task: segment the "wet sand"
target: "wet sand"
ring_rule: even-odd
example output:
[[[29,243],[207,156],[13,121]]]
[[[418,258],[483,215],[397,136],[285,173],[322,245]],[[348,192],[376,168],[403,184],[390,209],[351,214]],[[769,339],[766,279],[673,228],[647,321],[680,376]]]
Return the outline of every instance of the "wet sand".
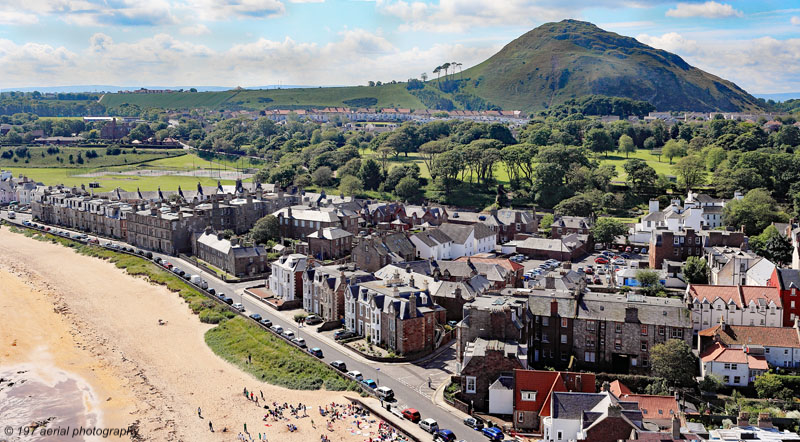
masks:
[[[215,355],[204,343],[204,334],[211,326],[202,324],[178,295],[142,279],[131,277],[108,262],[76,254],[68,248],[27,238],[2,227],[0,233],[0,324],[0,373],[12,371],[17,367],[32,369],[20,375],[43,383],[33,390],[60,388],[60,394],[70,398],[65,414],[75,414],[69,419],[93,421],[104,427],[126,427],[136,422],[143,440],[180,440],[203,441],[234,440],[245,424],[255,440],[260,432],[272,441],[318,441],[323,432],[333,441],[364,441],[366,436],[350,432],[354,426],[349,422],[336,422],[333,432],[324,431],[317,407],[331,402],[346,403],[345,397],[338,392],[294,391],[260,382]],[[310,417],[291,421],[299,430],[291,434],[283,423],[262,423],[263,410],[241,396],[244,386],[253,391],[262,391],[268,402],[306,403]],[[0,423],[9,418],[8,411],[0,407]],[[22,420],[40,420],[49,416],[27,416]],[[157,326],[158,318],[167,321],[167,326]],[[213,422],[215,433],[209,432],[208,421]],[[311,427],[311,419],[316,419],[317,430]],[[197,416],[198,406],[202,409],[203,419]],[[61,379],[66,382],[53,384],[52,379]]]

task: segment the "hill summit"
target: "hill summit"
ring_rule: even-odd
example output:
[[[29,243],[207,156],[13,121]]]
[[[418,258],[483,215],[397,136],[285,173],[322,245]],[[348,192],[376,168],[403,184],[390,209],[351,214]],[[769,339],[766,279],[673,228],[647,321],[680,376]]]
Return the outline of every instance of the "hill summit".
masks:
[[[689,65],[677,55],[645,45],[635,39],[606,31],[590,23],[574,20],[565,20],[555,23],[547,23],[530,31],[506,45],[503,49],[482,63],[464,71],[462,76],[472,80],[466,90],[505,109],[541,110],[560,104],[569,99],[593,94],[628,98],[651,102],[658,110],[735,111],[758,108],[757,100],[735,84]]]

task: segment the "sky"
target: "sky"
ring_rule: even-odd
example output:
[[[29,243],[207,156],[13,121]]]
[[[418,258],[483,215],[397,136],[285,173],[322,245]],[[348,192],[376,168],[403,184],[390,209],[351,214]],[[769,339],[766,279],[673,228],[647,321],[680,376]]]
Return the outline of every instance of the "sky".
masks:
[[[648,45],[674,52],[695,66],[732,81],[752,93],[800,92],[800,0],[696,1],[634,0],[33,0],[0,0],[0,89],[69,85],[170,86],[354,85],[419,77],[445,62],[459,61],[465,69],[486,59],[515,38],[543,23],[571,18],[589,21],[607,30],[635,38]]]

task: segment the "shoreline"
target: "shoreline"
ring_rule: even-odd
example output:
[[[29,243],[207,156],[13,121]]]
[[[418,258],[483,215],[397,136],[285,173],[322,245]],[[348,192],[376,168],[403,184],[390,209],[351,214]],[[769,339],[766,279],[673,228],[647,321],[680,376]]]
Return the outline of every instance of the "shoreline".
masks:
[[[24,361],[20,354],[31,353],[32,341],[43,339],[51,343],[50,349],[59,367],[69,373],[83,373],[99,399],[105,425],[121,427],[137,423],[142,440],[236,440],[237,434],[247,423],[255,440],[259,432],[269,440],[296,442],[321,439],[323,425],[313,425],[313,418],[325,421],[316,410],[333,402],[346,403],[344,392],[290,390],[259,381],[214,354],[205,342],[204,334],[214,326],[201,323],[178,294],[140,278],[131,276],[107,261],[78,254],[66,247],[29,238],[0,227],[0,253],[7,258],[0,265],[0,277],[17,282],[14,292],[0,288],[0,319],[22,327],[9,327],[0,334],[4,367],[7,361]],[[306,404],[311,418],[287,418],[298,430],[290,433],[285,425],[263,423],[264,409],[242,398],[242,387],[264,394],[267,403]],[[353,423],[343,420],[334,422],[332,431],[324,433],[335,441],[364,441],[369,434],[353,428]],[[169,325],[158,327],[156,319],[164,319]],[[21,304],[33,306],[23,314]],[[213,421],[214,432],[209,431],[208,421]],[[197,416],[198,406],[202,409],[202,419]]]

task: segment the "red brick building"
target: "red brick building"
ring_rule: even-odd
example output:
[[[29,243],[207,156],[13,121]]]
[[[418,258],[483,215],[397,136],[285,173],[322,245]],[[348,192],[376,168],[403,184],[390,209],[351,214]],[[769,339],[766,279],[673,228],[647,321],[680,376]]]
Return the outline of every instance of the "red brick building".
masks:
[[[675,232],[664,230],[654,230],[651,234],[649,253],[649,268],[661,268],[664,260],[684,261],[690,256],[703,256],[705,247],[723,246],[732,247],[741,247],[747,241],[743,232],[716,231],[696,231],[688,228],[680,232]]]
[[[307,239],[309,248],[309,253],[316,258],[320,260],[331,260],[341,258],[350,254],[352,249],[353,234],[338,227],[325,227],[318,230],[307,235]]]
[[[594,373],[584,373],[532,370],[514,370],[514,429],[521,431],[539,433],[541,418],[550,416],[552,393],[557,392],[565,392],[569,391],[591,393],[596,391],[596,379]]]
[[[781,298],[784,312],[783,319],[783,327],[793,327],[795,323],[795,319],[800,317],[800,270],[796,269],[787,269],[775,268],[771,277],[768,282],[768,286],[777,287]]]

